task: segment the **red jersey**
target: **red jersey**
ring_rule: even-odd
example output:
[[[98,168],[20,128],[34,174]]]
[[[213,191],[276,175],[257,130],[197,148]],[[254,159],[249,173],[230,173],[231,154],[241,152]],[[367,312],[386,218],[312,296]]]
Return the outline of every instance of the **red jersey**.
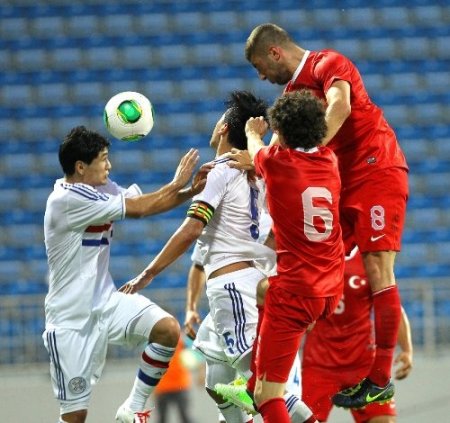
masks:
[[[303,367],[313,366],[336,371],[343,369],[370,365],[373,359],[375,348],[371,317],[372,301],[370,284],[365,276],[364,266],[361,255],[358,250],[354,250],[354,256],[346,259],[344,277],[344,294],[336,310],[330,317],[317,321],[315,326],[306,337],[303,352]]]
[[[323,50],[316,52],[306,52],[304,58],[294,74],[293,78],[285,88],[285,92],[289,92],[304,89],[309,89],[318,97],[326,101],[326,94],[333,83],[339,80],[347,81],[350,85],[351,113],[328,146],[338,155],[340,172],[344,188],[370,173],[382,168],[396,167],[408,169],[405,158],[394,133],[384,117],[382,110],[371,101],[365,88],[360,74],[357,68],[348,58],[333,50]]]
[[[277,276],[270,279],[271,282],[295,294],[310,297],[325,297],[342,294],[344,255],[339,222],[339,198],[341,186],[336,157],[328,147],[313,148],[306,152],[300,149],[284,148],[278,145],[260,149],[254,159],[256,172],[264,178],[266,185],[266,193],[269,212],[273,220],[273,229],[276,241],[277,261]]]

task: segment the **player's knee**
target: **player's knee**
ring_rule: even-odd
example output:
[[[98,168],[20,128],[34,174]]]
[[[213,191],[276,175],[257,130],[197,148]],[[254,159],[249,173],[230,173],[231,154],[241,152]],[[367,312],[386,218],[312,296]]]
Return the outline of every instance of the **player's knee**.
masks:
[[[180,326],[177,320],[173,317],[165,317],[157,322],[151,332],[149,342],[155,342],[168,347],[174,347],[177,345],[180,335]]]
[[[394,271],[393,272],[395,253],[393,252],[381,251],[379,252],[368,252],[363,255],[366,275],[373,291],[377,291],[388,287],[395,284],[395,280]]]
[[[69,423],[84,423],[86,420],[87,414],[87,410],[83,409],[85,410],[79,410],[64,414],[60,416],[60,422]]]

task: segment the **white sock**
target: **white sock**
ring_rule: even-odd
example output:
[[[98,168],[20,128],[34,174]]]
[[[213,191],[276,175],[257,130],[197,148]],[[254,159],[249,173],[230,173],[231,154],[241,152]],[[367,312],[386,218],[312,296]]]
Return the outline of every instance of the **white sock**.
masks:
[[[146,402],[160,380],[166,372],[169,365],[170,360],[174,354],[176,348],[168,347],[154,343],[149,343],[142,354],[140,365],[132,390],[126,402],[128,407],[134,412],[140,411],[144,410]]]
[[[291,423],[302,423],[312,416],[312,412],[306,404],[297,396],[290,393],[286,393],[283,398],[284,398],[286,406],[288,410],[289,415],[291,418]]]

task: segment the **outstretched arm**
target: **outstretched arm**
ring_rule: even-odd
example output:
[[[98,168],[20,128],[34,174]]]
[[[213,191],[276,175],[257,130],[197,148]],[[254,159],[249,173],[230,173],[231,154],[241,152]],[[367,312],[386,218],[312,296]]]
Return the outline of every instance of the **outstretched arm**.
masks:
[[[168,241],[160,252],[141,273],[137,277],[123,285],[119,290],[125,293],[132,294],[146,287],[153,279],[157,275],[188,250],[191,245],[200,235],[205,224],[199,220],[193,218],[187,217],[183,223]]]
[[[411,330],[409,320],[405,311],[402,306],[402,316],[398,336],[398,344],[401,350],[395,359],[395,364],[401,364],[397,369],[395,373],[396,379],[403,379],[407,377],[412,370],[413,354],[413,347],[411,334]]]

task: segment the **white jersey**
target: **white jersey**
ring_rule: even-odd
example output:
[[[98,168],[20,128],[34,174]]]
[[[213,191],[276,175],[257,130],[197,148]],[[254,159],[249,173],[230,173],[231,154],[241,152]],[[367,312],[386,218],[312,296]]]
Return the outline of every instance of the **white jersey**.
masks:
[[[198,240],[198,244],[207,279],[213,271],[229,264],[242,261],[254,261],[256,266],[266,274],[273,268],[275,261],[275,251],[259,243],[259,221],[260,213],[264,199],[264,191],[262,182],[250,185],[245,172],[231,168],[225,163],[227,159],[217,158],[215,162],[215,166],[208,175],[206,186],[202,192],[193,198],[193,202],[200,202],[208,204],[214,211],[211,219],[205,227]]]
[[[45,300],[46,328],[54,327],[76,329],[82,328],[91,313],[101,310],[116,289],[109,271],[110,244],[112,239],[112,222],[125,218],[125,198],[141,194],[141,190],[136,184],[124,189],[108,179],[107,185],[96,188],[82,183],[71,184],[60,179],[55,182],[54,190],[48,197],[44,221],[45,242],[49,268],[49,290]]]

